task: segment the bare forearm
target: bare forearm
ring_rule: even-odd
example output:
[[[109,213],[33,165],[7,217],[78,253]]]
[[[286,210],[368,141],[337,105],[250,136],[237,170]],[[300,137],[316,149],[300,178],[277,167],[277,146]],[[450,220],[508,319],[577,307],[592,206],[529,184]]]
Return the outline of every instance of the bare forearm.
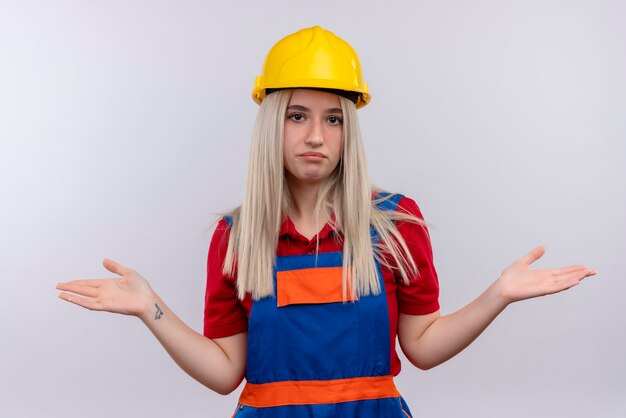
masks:
[[[193,330],[177,317],[161,299],[154,293],[150,305],[139,317],[151,331],[176,363],[189,375],[207,387],[221,394],[228,394],[237,387],[243,378],[245,360],[239,350],[231,350],[231,357],[214,341]],[[235,337],[241,339],[245,338],[243,334]]]
[[[102,311],[135,316],[141,319],[156,337],[177,364],[192,377],[209,388],[221,394],[229,393],[241,383],[244,374],[246,359],[246,345],[247,333],[242,333],[223,338],[209,339],[191,329],[178,318],[152,289],[147,280],[134,270],[106,258],[102,263],[106,269],[120,276],[119,278],[76,280],[57,284],[56,288],[61,291],[59,298],[90,310]]]
[[[428,369],[443,363],[463,350],[476,339],[507,305],[507,303],[498,290],[496,282],[481,295],[465,307],[451,314],[436,318],[421,334],[411,329],[410,318],[399,325],[405,328],[401,342],[403,350],[409,360],[416,366],[422,369]]]
[[[524,256],[516,260],[504,270],[500,276],[487,290],[471,303],[459,311],[440,318],[438,313],[420,316],[401,314],[399,318],[398,331],[400,343],[404,352],[412,363],[418,367],[428,369],[444,362],[460,352],[479,336],[484,330],[507,305],[514,302],[564,291],[578,284],[587,277],[595,275],[595,271],[582,265],[574,265],[560,268],[531,270],[529,266],[543,255],[545,250],[543,247],[537,247]]]

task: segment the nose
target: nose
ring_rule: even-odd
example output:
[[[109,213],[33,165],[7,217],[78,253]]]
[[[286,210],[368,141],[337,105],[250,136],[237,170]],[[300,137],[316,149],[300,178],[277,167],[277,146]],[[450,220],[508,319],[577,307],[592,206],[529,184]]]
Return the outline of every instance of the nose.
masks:
[[[305,139],[305,143],[313,147],[318,147],[322,145],[324,141],[323,134],[322,126],[322,122],[317,120],[313,120],[310,125],[310,128]]]

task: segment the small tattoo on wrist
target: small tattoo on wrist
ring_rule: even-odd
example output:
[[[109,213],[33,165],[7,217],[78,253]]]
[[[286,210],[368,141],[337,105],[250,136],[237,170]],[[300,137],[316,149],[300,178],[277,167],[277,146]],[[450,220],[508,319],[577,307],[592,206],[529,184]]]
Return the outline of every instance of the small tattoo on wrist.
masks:
[[[158,320],[162,317],[163,313],[163,312],[157,303],[155,303],[155,305],[156,311],[154,320]]]

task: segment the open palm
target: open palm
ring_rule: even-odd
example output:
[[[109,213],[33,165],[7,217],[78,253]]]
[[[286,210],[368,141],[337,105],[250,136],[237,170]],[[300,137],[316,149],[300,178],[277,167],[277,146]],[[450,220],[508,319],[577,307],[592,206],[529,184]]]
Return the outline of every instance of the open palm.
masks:
[[[535,297],[556,293],[570,288],[578,284],[585,278],[597,274],[594,270],[588,268],[582,265],[574,265],[566,267],[554,269],[540,269],[534,270],[530,269],[530,265],[541,257],[545,252],[544,247],[537,247],[527,254],[514,262],[503,271],[498,281],[502,295],[506,298],[508,303]]]
[[[103,311],[138,316],[147,309],[150,303],[151,289],[148,282],[134,270],[106,258],[103,262],[104,267],[111,272],[120,275],[120,278],[76,280],[57,284],[56,288],[61,291],[59,298],[91,310]]]

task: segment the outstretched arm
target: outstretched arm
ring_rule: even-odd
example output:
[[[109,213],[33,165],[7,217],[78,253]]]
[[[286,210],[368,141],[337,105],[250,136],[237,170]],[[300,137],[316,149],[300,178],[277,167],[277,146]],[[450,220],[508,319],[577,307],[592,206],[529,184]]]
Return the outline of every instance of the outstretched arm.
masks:
[[[120,278],[85,280],[77,280],[58,284],[56,288],[62,291],[58,296],[62,299],[91,310],[104,311],[135,316],[141,319],[151,331],[178,365],[193,378],[209,388],[221,394],[231,393],[241,382],[245,372],[247,333],[242,333],[220,339],[209,339],[191,329],[174,314],[165,303],[151,288],[147,281],[134,270],[113,261],[105,259],[103,264],[111,273],[119,274]]]
[[[398,328],[399,341],[403,351],[407,357],[417,368],[428,369],[446,361],[460,352],[473,342],[492,321],[512,302],[555,293],[571,288],[587,277],[597,273],[581,264],[558,269],[538,270],[531,270],[530,265],[544,254],[544,247],[538,247],[525,256],[517,260],[504,270],[500,277],[481,295],[468,305],[456,312],[441,317],[438,312],[427,315],[414,315],[400,314]]]

